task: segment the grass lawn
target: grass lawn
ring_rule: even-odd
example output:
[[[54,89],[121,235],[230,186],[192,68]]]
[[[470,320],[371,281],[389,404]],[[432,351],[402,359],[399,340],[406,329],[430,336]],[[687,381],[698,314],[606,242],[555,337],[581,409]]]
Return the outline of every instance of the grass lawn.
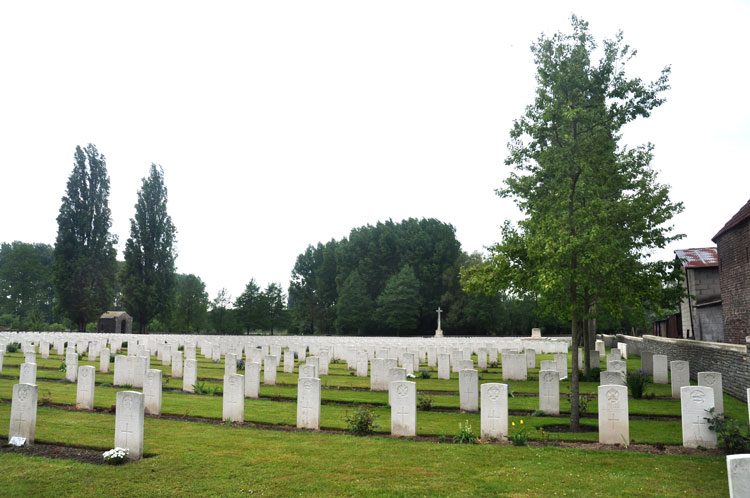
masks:
[[[247,494],[288,495],[388,495],[635,496],[726,496],[726,464],[722,457],[695,455],[660,455],[547,447],[515,447],[507,445],[459,445],[378,437],[362,438],[338,434],[273,430],[146,417],[144,442],[147,459],[120,467],[100,466],[73,461],[0,453],[0,468],[4,477],[1,496],[235,496]],[[39,397],[36,438],[40,442],[95,448],[104,451],[113,447],[115,414],[64,410],[56,405],[75,405],[76,385],[62,382],[61,357],[54,355],[44,360],[37,354]],[[386,393],[369,392],[369,379],[349,375],[345,363],[333,363],[324,381],[321,428],[346,429],[345,415],[360,404],[372,405],[378,417],[379,433],[390,433],[390,414]],[[415,379],[420,391],[432,391],[434,406],[452,411],[418,411],[417,434],[441,436],[448,442],[458,431],[458,424],[467,420],[479,431],[479,414],[458,412],[457,374],[449,380],[437,380],[434,368],[430,379]],[[681,445],[680,421],[659,418],[680,416],[679,400],[666,399],[629,400],[630,415],[657,416],[655,420],[630,419],[632,442]],[[245,421],[254,423],[295,426],[297,375],[278,371],[278,386],[261,386],[261,399],[245,401]],[[221,420],[222,396],[180,393],[181,378],[167,381],[163,395],[163,413],[172,417],[187,416]],[[510,410],[529,413],[510,417],[518,429],[522,418],[532,440],[543,437],[536,427],[568,424],[568,418],[530,416],[538,406],[538,369],[531,369],[528,381],[511,381],[511,389],[519,395],[509,399]],[[12,387],[17,381],[22,354],[8,353],[5,359],[0,385],[0,437],[7,438]],[[97,374],[95,407],[110,408],[120,388],[111,387],[112,374]],[[208,384],[219,385],[224,366],[200,357],[198,375]],[[547,433],[550,438],[568,441],[598,441],[597,431],[578,433],[563,432]],[[726,414],[743,421],[747,419],[747,404],[725,395]],[[491,368],[480,374],[481,382],[502,382],[501,368]],[[669,386],[651,385],[648,390],[659,396],[669,396]],[[583,393],[595,394],[597,383],[581,383]],[[161,368],[167,377],[172,369],[152,358],[152,368]],[[598,419],[587,416],[581,423],[596,429]],[[587,413],[596,415],[596,399],[591,399]],[[630,358],[628,369],[639,368],[640,360]],[[569,382],[561,382],[561,393],[569,393]],[[561,399],[561,410],[569,410],[568,399]],[[537,363],[552,355],[537,355]],[[80,365],[99,363],[81,360]]]

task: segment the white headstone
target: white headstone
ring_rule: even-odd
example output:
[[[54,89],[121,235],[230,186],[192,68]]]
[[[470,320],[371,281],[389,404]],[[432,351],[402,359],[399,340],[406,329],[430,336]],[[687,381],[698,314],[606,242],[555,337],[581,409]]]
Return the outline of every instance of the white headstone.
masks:
[[[711,387],[714,391],[715,414],[724,414],[723,392],[722,375],[718,372],[699,372],[697,375],[697,382],[699,386]]]
[[[35,363],[26,363],[21,364],[20,367],[19,384],[36,384],[36,380],[37,366]]]
[[[684,361],[676,360],[670,362],[671,372],[671,377],[672,397],[676,399],[680,399],[681,392],[680,389],[685,386],[689,386],[690,384],[689,361]]]
[[[446,380],[450,379],[450,354],[438,354],[438,379]]]
[[[560,411],[560,386],[559,388],[560,378],[558,370],[541,370],[539,374],[539,410],[543,411],[546,415],[559,415]]]
[[[276,373],[277,357],[268,355],[264,357],[264,385],[276,385]]]
[[[486,348],[478,348],[477,353],[477,368],[482,369],[486,369],[488,366],[487,358],[488,354]]]
[[[245,366],[245,377],[244,381],[245,389],[245,397],[255,399],[259,398],[261,364],[256,362],[247,362]]]
[[[609,360],[607,363],[607,370],[621,373],[625,377],[627,373],[627,365],[625,361],[619,360]]]
[[[558,371],[560,380],[564,380],[568,378],[568,368],[567,353],[554,353],[553,355],[555,359],[556,363],[557,371]]]
[[[605,344],[604,341],[600,340],[596,340],[595,345],[595,350],[599,352],[600,357],[604,357],[606,354]]]
[[[66,354],[66,381],[71,382],[76,382],[77,378],[78,362],[78,356],[75,352],[70,352]]]
[[[306,358],[306,365],[310,365],[314,367],[315,371],[314,379],[315,378],[319,378],[319,362],[320,364],[319,358],[314,356],[311,356]]]
[[[478,411],[479,407],[478,376],[477,370],[469,369],[464,369],[459,372],[459,383],[460,409],[463,411],[474,412]]]
[[[149,368],[150,358],[146,356],[136,356],[132,358],[133,370],[132,386],[138,388],[143,388],[147,369]]]
[[[95,377],[96,369],[92,366],[81,366],[78,371],[77,388],[76,408],[79,409],[90,410],[94,410]]]
[[[557,371],[557,362],[554,360],[542,360],[540,363],[540,372],[546,370],[552,370]]]
[[[130,450],[127,457],[131,460],[138,460],[142,458],[143,454],[144,426],[144,399],[143,394],[133,391],[122,391],[117,393],[116,404],[115,437],[114,446]]]
[[[188,359],[184,361],[183,386],[183,391],[192,393],[195,392],[194,387],[197,381],[197,360],[193,359]]]
[[[178,379],[183,377],[183,356],[182,351],[178,351],[172,352],[171,369],[171,377]]]
[[[298,383],[297,410],[297,427],[319,430],[320,426],[321,386],[321,381],[317,378],[300,378]]]
[[[358,351],[356,359],[357,375],[359,377],[368,377],[368,369],[369,361],[367,352],[363,351]]]
[[[314,365],[308,364],[300,365],[299,369],[299,373],[298,378],[315,378],[316,373],[316,369]]]
[[[102,373],[109,373],[110,355],[110,348],[102,348],[100,353],[100,357],[99,372]]]
[[[12,389],[12,399],[10,419],[10,425],[8,435],[9,440],[15,437],[25,438],[27,444],[33,445],[35,438],[35,429],[37,410],[38,387],[35,385],[19,383],[14,385]]]
[[[239,374],[230,374],[224,376],[223,396],[223,410],[222,421],[240,422],[244,422],[244,376]]]
[[[390,391],[390,386],[392,382],[397,381],[407,381],[407,372],[405,368],[397,368],[390,368],[388,371],[388,381],[389,391],[388,402],[389,406],[392,405],[392,400],[393,392]]]
[[[709,410],[714,407],[714,393],[712,388],[701,386],[682,386],[680,395],[681,405],[683,446],[693,448],[700,446],[707,448],[716,448],[717,442],[716,433],[710,429],[706,418],[710,417]]]
[[[653,355],[652,358],[653,376],[653,380],[655,384],[666,384],[669,382],[668,373],[668,360],[666,355]]]
[[[590,353],[589,364],[589,368],[599,368],[601,367],[600,358],[600,352],[596,350],[592,350],[588,353]]]
[[[146,374],[143,390],[144,398],[144,409],[146,414],[158,416],[161,415],[162,401],[162,371],[158,369],[149,369]]]
[[[482,439],[502,439],[508,435],[508,388],[507,384],[495,383],[486,383],[481,385],[481,435]]]
[[[539,328],[532,328],[531,338],[541,338],[541,329]]]
[[[408,381],[397,381],[390,384],[390,389],[394,394],[392,399],[391,412],[391,434],[395,436],[416,436],[416,383]]]
[[[400,359],[401,367],[406,370],[407,375],[414,374],[414,354],[408,352],[402,354]]]
[[[525,351],[527,366],[527,370],[530,369],[536,368],[536,352],[534,349],[526,348]]]
[[[653,365],[653,356],[654,356],[653,352],[647,351],[642,351],[640,355],[641,357],[641,368],[645,374],[653,376],[654,372]]]
[[[232,353],[227,353],[225,356],[225,365],[224,376],[232,375],[237,373],[237,356]]]
[[[617,371],[601,371],[600,374],[600,385],[626,385],[625,376],[621,372]]]
[[[24,362],[27,363],[32,364],[36,364],[36,355],[34,351],[32,349],[32,351],[24,353]]]
[[[294,369],[294,352],[290,350],[285,350],[283,354],[284,362],[283,369],[284,373],[293,373]]]
[[[603,385],[598,387],[599,442],[603,444],[613,444],[628,445],[630,441],[629,431],[628,391],[626,386],[612,385]]]
[[[523,354],[508,352],[502,355],[502,376],[503,380],[527,380],[527,371],[525,355]]]
[[[730,498],[745,498],[750,497],[750,454],[736,454],[726,456],[729,490],[729,494]]]

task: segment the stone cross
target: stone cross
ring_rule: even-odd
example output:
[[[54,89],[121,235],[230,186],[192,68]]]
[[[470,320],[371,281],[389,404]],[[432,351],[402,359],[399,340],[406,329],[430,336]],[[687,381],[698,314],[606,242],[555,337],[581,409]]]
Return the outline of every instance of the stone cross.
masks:
[[[444,311],[439,307],[436,311],[438,314],[438,323],[435,335],[435,337],[443,337],[443,332],[441,328],[441,313]]]

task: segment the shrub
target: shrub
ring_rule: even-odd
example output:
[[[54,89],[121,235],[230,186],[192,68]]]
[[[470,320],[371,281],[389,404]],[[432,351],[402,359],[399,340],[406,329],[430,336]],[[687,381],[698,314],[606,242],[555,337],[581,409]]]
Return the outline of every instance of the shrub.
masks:
[[[650,378],[646,375],[644,370],[636,370],[638,371],[626,373],[626,384],[630,389],[634,399],[640,399],[644,396],[645,389],[650,382]]]
[[[18,351],[20,349],[21,345],[18,343],[13,342],[15,343],[10,343],[6,345],[6,352],[9,353],[14,353]]]
[[[542,417],[546,416],[545,412],[542,410],[538,410],[540,409],[536,410],[532,413],[532,416],[538,417]]]
[[[516,446],[526,446],[528,442],[528,434],[526,428],[521,428],[518,432],[514,434],[509,437],[510,441]],[[521,419],[519,425],[523,426],[524,422],[523,419]],[[512,427],[516,426],[515,422],[512,422]]]
[[[453,442],[459,444],[476,444],[478,440],[477,436],[475,435],[471,426],[467,419],[463,425],[459,421],[459,431],[457,435],[453,437]]]
[[[371,435],[375,429],[379,427],[376,423],[378,417],[375,413],[374,410],[366,406],[359,406],[354,413],[350,415],[347,410],[345,417],[345,421],[348,427],[348,432],[353,435],[360,436]]]
[[[54,323],[49,326],[49,331],[56,332],[62,332],[67,330],[67,326],[66,328],[65,325],[58,323]]]
[[[243,360],[237,360],[236,365],[236,370],[239,371],[244,371],[245,369],[245,361]]]
[[[431,376],[429,370],[425,369],[421,369],[420,372],[420,378],[425,379],[429,379]]]
[[[67,370],[67,366],[65,362],[63,362],[59,365],[61,366],[57,369],[61,372],[66,372]]]
[[[423,393],[418,393],[417,404],[418,409],[425,411],[430,411],[433,406],[433,399],[429,396]]]
[[[204,382],[196,382],[193,387],[196,394],[202,395],[204,394],[208,394],[208,390],[206,387]]]
[[[600,379],[601,368],[595,367],[589,369],[588,375],[584,375],[582,371],[578,374],[581,381],[590,382],[594,382],[599,383]]]
[[[740,423],[733,419],[725,417],[724,414],[715,414],[715,408],[711,408],[708,412],[710,416],[705,418],[709,425],[709,429],[716,432],[719,447],[723,448],[727,454],[733,454],[750,453],[750,424],[744,423]]]
[[[585,414],[587,410],[589,402],[589,398],[584,395],[579,395],[579,411],[581,415]]]

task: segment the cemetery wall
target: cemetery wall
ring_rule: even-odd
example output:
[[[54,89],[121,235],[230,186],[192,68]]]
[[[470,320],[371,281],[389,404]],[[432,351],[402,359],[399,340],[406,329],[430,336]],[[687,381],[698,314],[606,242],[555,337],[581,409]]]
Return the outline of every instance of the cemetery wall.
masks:
[[[639,338],[621,335],[617,335],[617,340],[628,344],[628,352],[637,355],[642,351],[648,351],[667,356],[669,361],[678,360],[687,360],[690,364],[690,378],[696,381],[698,372],[713,371],[721,373],[725,392],[743,401],[747,401],[747,390],[750,386],[750,362],[746,345],[741,345],[692,340],[688,339],[672,339],[649,335]]]

